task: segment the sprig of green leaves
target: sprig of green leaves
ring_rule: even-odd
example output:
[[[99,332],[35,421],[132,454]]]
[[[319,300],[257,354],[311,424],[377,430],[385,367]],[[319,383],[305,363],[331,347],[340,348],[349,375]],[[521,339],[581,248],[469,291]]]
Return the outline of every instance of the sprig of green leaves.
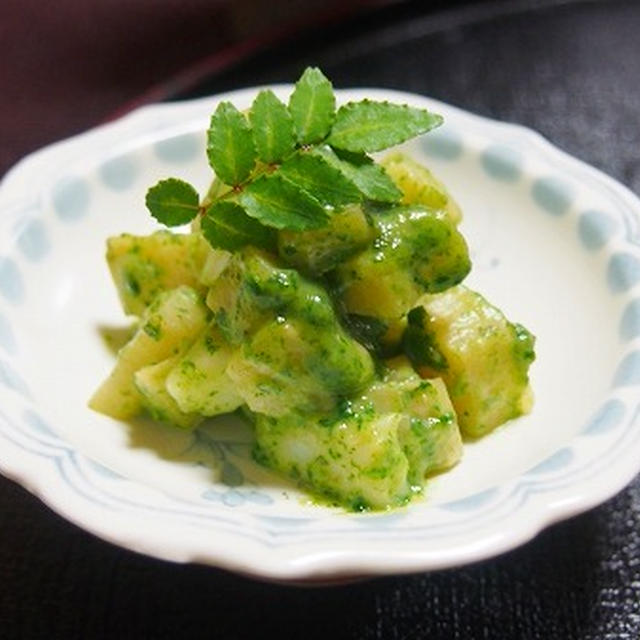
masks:
[[[286,106],[271,90],[260,90],[246,115],[229,102],[221,101],[212,116],[207,134],[207,158],[216,176],[217,188],[209,191],[205,203],[200,206],[197,191],[186,182],[175,178],[161,181],[147,192],[146,205],[157,220],[168,226],[183,225],[201,214],[203,233],[212,246],[232,250],[248,244],[269,248],[274,247],[276,229],[302,231],[325,226],[333,212],[348,204],[364,201],[391,203],[399,201],[402,194],[382,168],[368,154],[395,145],[438,126],[443,118],[426,110],[388,103],[365,100],[345,104],[336,111],[335,98],[331,83],[318,68],[307,68],[297,82]]]

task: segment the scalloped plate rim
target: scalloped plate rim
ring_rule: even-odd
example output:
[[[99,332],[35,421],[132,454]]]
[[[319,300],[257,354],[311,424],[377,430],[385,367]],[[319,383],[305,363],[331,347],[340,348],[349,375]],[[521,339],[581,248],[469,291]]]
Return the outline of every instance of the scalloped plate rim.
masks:
[[[577,486],[550,494],[506,533],[489,535],[451,548],[448,553],[410,550],[382,553],[380,549],[359,549],[353,548],[307,550],[291,553],[260,554],[258,548],[254,557],[246,558],[246,549],[226,553],[221,547],[234,536],[224,535],[210,547],[195,544],[189,536],[190,547],[168,541],[164,531],[152,539],[140,538],[135,527],[123,526],[132,516],[117,517],[109,524],[95,521],[86,510],[65,503],[64,495],[69,489],[60,490],[60,479],[55,472],[45,468],[33,469],[31,454],[26,452],[7,459],[4,452],[0,452],[0,467],[3,473],[19,483],[64,517],[94,534],[113,543],[148,555],[178,562],[199,562],[265,579],[311,581],[337,577],[405,573],[446,568],[489,558],[519,546],[553,523],[589,509],[603,502],[625,487],[640,470],[640,454],[626,452],[624,465],[615,467],[607,476],[607,481],[597,485],[600,490],[586,493]],[[5,174],[0,185],[0,209],[7,209],[13,203],[11,192],[18,190],[21,176],[59,156],[82,146],[91,147],[99,140],[113,137],[122,130],[132,129],[159,116],[170,119],[186,110],[190,112],[224,99],[234,99],[254,94],[260,87],[233,91],[213,97],[143,107],[116,121],[46,147],[27,156]],[[548,161],[576,173],[589,176],[602,186],[614,192],[639,216],[640,202],[633,192],[599,170],[559,149],[537,132],[521,125],[496,121],[422,96],[385,89],[350,89],[339,91],[337,95],[387,97],[408,102],[416,102],[457,115],[491,131],[508,131],[527,146],[537,147]],[[290,85],[277,85],[277,91],[290,91]]]

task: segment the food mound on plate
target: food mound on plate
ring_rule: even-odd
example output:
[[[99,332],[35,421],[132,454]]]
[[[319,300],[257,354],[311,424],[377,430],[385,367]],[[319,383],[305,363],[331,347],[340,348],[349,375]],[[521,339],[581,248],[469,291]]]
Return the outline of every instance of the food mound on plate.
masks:
[[[513,323],[479,294],[461,284],[471,268],[467,245],[459,230],[461,211],[446,188],[428,169],[396,149],[377,162],[370,156],[438,126],[443,119],[427,110],[365,99],[336,108],[332,85],[318,69],[309,68],[301,76],[286,105],[271,90],[261,90],[246,113],[227,102],[219,103],[207,132],[207,156],[215,176],[204,199],[188,183],[174,177],[161,181],[148,191],[145,203],[155,218],[168,227],[190,224],[189,232],[158,231],[147,236],[120,235],[107,240],[107,261],[125,313],[138,319],[135,332],[119,353],[114,369],[89,401],[92,409],[122,420],[144,413],[180,429],[194,429],[209,417],[238,411],[253,424],[255,461],[291,478],[314,494],[353,510],[384,509],[404,504],[421,491],[427,477],[456,465],[462,455],[463,437],[477,438],[531,409],[528,369],[534,358],[534,338],[523,326]]]

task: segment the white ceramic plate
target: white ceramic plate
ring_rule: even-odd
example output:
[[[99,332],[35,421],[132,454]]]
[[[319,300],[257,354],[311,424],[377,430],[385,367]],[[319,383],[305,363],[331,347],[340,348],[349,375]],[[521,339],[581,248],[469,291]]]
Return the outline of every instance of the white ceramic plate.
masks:
[[[108,327],[126,327],[104,260],[105,237],[125,231],[141,234],[155,228],[143,204],[146,188],[162,176],[181,176],[203,190],[211,179],[204,151],[204,132],[218,100],[229,99],[247,108],[256,90],[245,90],[219,97],[150,107],[28,157],[7,175],[0,190],[0,470],[27,487],[67,519],[112,542],[159,558],[210,564],[266,578],[286,580],[331,579],[341,576],[409,572],[453,566],[493,556],[527,541],[544,526],[598,504],[620,490],[640,469],[640,294],[639,201],[629,191],[601,173],[555,149],[541,137],[521,127],[490,121],[419,96],[376,90],[340,91],[339,100],[369,97],[425,106],[445,115],[445,126],[408,146],[445,181],[466,212],[463,225],[475,266],[467,282],[536,334],[538,358],[531,372],[536,401],[533,413],[466,447],[462,464],[430,482],[425,498],[391,513],[350,514],[311,504],[290,484],[257,467],[249,458],[250,434],[244,426],[222,421],[194,435],[146,423],[124,424],[90,412],[86,400],[114,363],[102,335]],[[290,87],[278,87],[279,95],[288,96]]]

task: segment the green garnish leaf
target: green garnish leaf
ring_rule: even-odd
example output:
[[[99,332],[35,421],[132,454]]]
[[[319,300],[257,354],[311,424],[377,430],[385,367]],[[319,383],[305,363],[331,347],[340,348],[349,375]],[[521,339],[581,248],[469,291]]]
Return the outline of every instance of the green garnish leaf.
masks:
[[[442,117],[426,110],[384,102],[365,100],[347,103],[339,109],[327,142],[335,148],[355,152],[373,152],[382,150],[424,133],[442,124]]]
[[[295,127],[298,142],[304,145],[316,143],[322,140],[328,135],[335,118],[335,98],[331,83],[318,68],[307,68],[296,84],[289,101],[289,108]]]
[[[281,102],[271,90],[264,90],[259,92],[252,105],[249,115],[256,150],[259,159],[268,164],[280,162],[295,149],[295,139],[293,121],[286,106]]]
[[[320,228],[326,225],[328,220],[328,213],[317,199],[276,173],[268,176],[262,176],[248,185],[239,197],[239,202],[248,215],[258,220],[264,225],[280,229],[286,229],[298,231]]]
[[[265,227],[257,220],[248,216],[241,206],[229,201],[221,201],[213,204],[206,212],[201,221],[202,233],[212,247],[232,251],[239,249],[247,245],[251,245],[269,250],[275,251],[277,242],[276,233],[272,228]]]
[[[333,167],[337,169],[351,182],[358,188],[365,198],[376,202],[393,203],[398,202],[402,197],[402,193],[387,174],[382,166],[375,163],[365,154],[359,154],[343,152],[337,153],[327,146],[314,149],[313,154],[318,154]]]
[[[197,214],[199,210],[199,195],[193,186],[186,182],[175,178],[170,178],[161,181],[147,191],[145,203],[154,218],[166,226],[178,226],[190,222]]]
[[[223,182],[233,186],[237,186],[248,178],[255,164],[256,154],[251,129],[247,120],[230,102],[221,102],[212,116],[209,128],[207,132],[207,153],[210,165]]]
[[[347,204],[358,202],[363,198],[357,186],[337,168],[333,166],[322,156],[308,153],[297,153],[283,163],[278,172],[282,176],[310,194],[322,203],[335,207],[340,207]]]

